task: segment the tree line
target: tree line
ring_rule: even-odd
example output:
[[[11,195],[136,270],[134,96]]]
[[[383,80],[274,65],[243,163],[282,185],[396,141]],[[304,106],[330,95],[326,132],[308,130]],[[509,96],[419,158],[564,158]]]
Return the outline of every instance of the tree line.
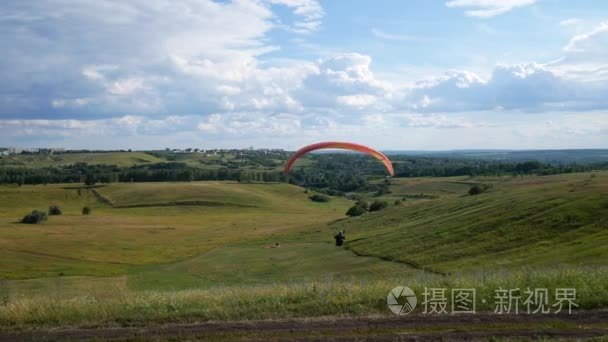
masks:
[[[21,185],[28,184],[75,183],[84,183],[88,185],[93,185],[99,183],[130,182],[154,182],[177,181],[198,181],[213,180],[222,181],[226,180],[246,182],[278,182],[283,181],[283,175],[277,171],[266,171],[244,170],[223,168],[209,169],[193,167],[183,163],[172,162],[123,167],[112,165],[91,165],[84,163],[80,163],[58,167],[42,167],[36,168],[14,167],[0,167],[0,183]]]
[[[338,193],[361,191],[382,191],[377,184],[370,184],[368,180],[385,176],[386,172],[382,164],[368,156],[349,154],[314,154],[309,157],[314,161],[303,167],[295,167],[287,177],[277,170],[267,170],[226,167],[221,165],[206,168],[193,166],[182,162],[169,162],[137,165],[129,167],[121,167],[113,165],[78,163],[70,165],[31,168],[14,166],[0,167],[0,183],[9,184],[85,183],[89,185],[100,183],[127,182],[144,182],[225,180],[245,182],[278,182],[287,181],[304,187]],[[608,163],[592,164],[548,164],[537,161],[513,162],[499,162],[486,160],[399,156],[391,156],[397,177],[444,176],[511,175],[538,174],[542,175],[577,172],[586,172],[597,169],[608,169]]]

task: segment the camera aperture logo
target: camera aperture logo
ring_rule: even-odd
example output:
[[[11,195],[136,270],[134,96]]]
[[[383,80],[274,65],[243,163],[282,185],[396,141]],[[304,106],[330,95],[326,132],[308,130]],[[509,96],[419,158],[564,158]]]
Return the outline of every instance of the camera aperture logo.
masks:
[[[411,313],[415,309],[417,302],[417,298],[413,290],[408,287],[404,286],[399,286],[394,288],[388,293],[387,298],[387,304],[390,310],[395,314],[399,315],[403,315]]]

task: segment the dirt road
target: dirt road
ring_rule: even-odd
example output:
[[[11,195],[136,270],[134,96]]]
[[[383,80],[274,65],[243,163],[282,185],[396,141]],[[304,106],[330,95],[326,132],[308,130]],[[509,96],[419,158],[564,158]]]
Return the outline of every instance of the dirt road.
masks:
[[[90,329],[55,329],[12,332],[0,332],[0,341],[9,341],[106,340],[194,340],[198,339],[211,340],[299,340],[303,341],[318,340],[348,341],[353,340],[397,341],[480,340],[486,341],[492,336],[503,339],[583,339],[608,335],[608,311],[588,311],[564,315],[500,315],[490,314],[429,316],[425,315],[347,318],[325,318],[259,321],[207,322],[184,324],[170,324],[129,327],[109,327]]]

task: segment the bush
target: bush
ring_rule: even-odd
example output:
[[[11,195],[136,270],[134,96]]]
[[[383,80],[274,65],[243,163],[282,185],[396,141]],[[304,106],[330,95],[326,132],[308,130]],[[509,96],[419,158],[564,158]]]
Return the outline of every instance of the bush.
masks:
[[[375,200],[370,206],[369,211],[372,212],[382,210],[388,207],[388,202],[379,200]]]
[[[54,205],[49,207],[48,215],[50,216],[53,215],[62,215],[62,211],[61,210],[58,206]]]
[[[47,220],[48,217],[46,213],[41,211],[35,210],[28,214],[22,218],[21,223],[30,224],[37,224],[42,223],[42,222]]]
[[[87,206],[86,206],[82,208],[82,213],[83,215],[87,215],[91,214],[91,208]]]
[[[395,199],[394,205],[396,205],[396,206],[401,204],[402,201],[398,199],[396,201]]]
[[[353,207],[349,208],[347,212],[346,213],[347,216],[353,217],[363,215],[366,211],[362,206],[358,205],[354,205]]]
[[[477,184],[473,186],[468,190],[469,195],[477,195],[487,191],[490,187],[489,185],[485,184]]]
[[[316,194],[311,196],[310,195],[309,199],[315,202],[327,202],[331,199],[327,196],[319,194]]]
[[[356,206],[357,205],[361,207],[366,211],[370,210],[369,209],[369,203],[363,200],[360,200],[356,202]]]

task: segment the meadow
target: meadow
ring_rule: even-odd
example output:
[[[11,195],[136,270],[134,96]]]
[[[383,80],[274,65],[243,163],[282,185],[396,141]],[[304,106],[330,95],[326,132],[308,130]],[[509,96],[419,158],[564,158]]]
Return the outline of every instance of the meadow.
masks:
[[[451,177],[391,178],[389,192],[380,198],[400,201],[385,210],[349,219],[343,214],[354,202],[337,196],[324,203],[310,201],[312,191],[284,183],[197,182],[161,183],[115,183],[91,187],[71,184],[0,186],[0,330],[33,327],[143,324],[150,322],[279,318],[321,316],[388,315],[385,296],[392,287],[405,283],[421,294],[425,287],[476,287],[480,296],[491,298],[497,287],[576,287],[582,310],[608,307],[608,250],[604,247],[608,241],[608,172],[597,172],[565,175],[512,177]],[[64,212],[37,226],[17,223],[22,216],[34,209],[45,210],[51,205],[58,205]],[[346,229],[348,243],[342,248],[333,246],[333,233]],[[466,194],[472,184],[491,184],[490,190],[474,197]],[[92,215],[81,215],[82,206],[91,206]],[[479,304],[479,309],[492,311],[492,303]]]
[[[145,152],[99,152],[97,153],[76,153],[54,154],[32,154],[3,156],[0,160],[0,165],[22,166],[31,167],[38,167],[68,165],[79,163],[84,163],[102,165],[130,166],[149,163],[155,163],[167,161]]]

